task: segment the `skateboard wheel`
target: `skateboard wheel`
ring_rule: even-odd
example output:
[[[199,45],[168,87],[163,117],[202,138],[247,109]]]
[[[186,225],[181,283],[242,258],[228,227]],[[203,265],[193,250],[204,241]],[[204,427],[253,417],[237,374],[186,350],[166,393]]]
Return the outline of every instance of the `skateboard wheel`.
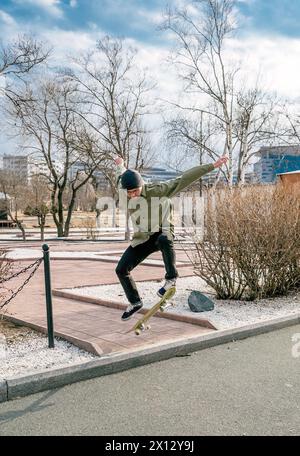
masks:
[[[147,330],[150,330],[151,328],[150,324],[149,326],[148,324],[146,327]]]
[[[142,330],[139,329],[135,330],[135,334],[138,335],[142,334],[141,333],[141,331]]]
[[[143,331],[147,328],[145,326],[143,323],[140,327],[140,330]]]

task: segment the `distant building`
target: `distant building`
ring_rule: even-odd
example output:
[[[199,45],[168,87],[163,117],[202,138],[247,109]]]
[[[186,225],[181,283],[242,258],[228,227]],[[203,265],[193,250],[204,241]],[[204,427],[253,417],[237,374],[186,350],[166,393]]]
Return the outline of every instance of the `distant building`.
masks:
[[[256,154],[260,158],[258,162],[254,164],[254,172],[257,183],[272,183],[276,182],[278,173],[279,174],[296,171],[300,169],[300,146],[277,146],[273,147],[261,147]]]
[[[142,170],[141,174],[145,182],[157,182],[164,181],[178,177],[181,173],[164,169],[164,168],[153,167],[149,167]],[[105,175],[101,171],[97,170],[93,174],[97,184],[97,189],[101,191],[109,191],[109,182]],[[69,173],[69,178],[73,180],[78,171],[84,171],[85,167],[83,163],[78,162],[71,167]]]
[[[27,156],[15,155],[10,155],[4,154],[3,159],[3,170],[15,173],[26,180],[28,179],[29,171],[28,157]]]
[[[85,166],[84,164],[80,162],[76,162],[69,168],[68,173],[68,178],[71,180],[73,180],[76,176],[78,172],[84,172],[85,168]]]
[[[160,182],[172,179],[174,179],[182,174],[175,171],[167,170],[163,168],[155,167],[149,167],[144,169],[141,173],[142,176],[146,183],[147,182]]]
[[[152,183],[162,182],[173,179],[175,179],[183,174],[184,171],[179,172],[170,170],[164,168],[156,167],[149,167],[142,170],[141,175],[146,183],[154,182]],[[106,192],[110,190],[109,182],[105,175],[100,171],[96,170],[93,175],[96,180],[98,190]],[[211,187],[215,182],[218,170],[214,170],[207,174],[202,177],[202,182],[205,187]],[[84,172],[84,163],[76,163],[70,168],[69,173],[69,178],[73,180],[78,171]],[[252,183],[255,177],[253,173],[246,173],[245,178],[245,183]],[[189,190],[196,190],[199,186],[199,180],[189,187]],[[234,174],[233,181],[236,182],[237,178],[236,172]],[[221,184],[225,182],[221,175],[220,182]]]
[[[12,155],[4,154],[3,159],[3,170],[12,172],[18,174],[20,178],[24,178],[26,181],[30,181],[31,177],[35,175],[49,175],[50,173],[49,169],[47,165],[44,160],[32,156],[20,155]],[[62,167],[57,160],[52,160],[53,165],[58,172],[62,171]]]
[[[183,174],[183,172],[179,172],[171,171],[160,168],[146,168],[142,173],[143,178],[147,181],[152,182],[157,182],[171,179],[175,179]],[[201,178],[204,186],[209,187],[213,186],[215,182],[218,172],[218,170],[216,169],[205,175]],[[251,183],[254,181],[255,177],[253,173],[245,173],[245,183]],[[233,178],[234,185],[237,181],[237,173],[234,173]],[[220,178],[220,183],[224,183],[225,179],[222,174]],[[192,186],[199,186],[199,180]]]
[[[36,161],[30,161],[29,164],[29,179],[34,175],[41,175],[48,176],[50,173],[50,171],[46,163],[42,161],[34,160]],[[54,165],[55,167],[55,163],[54,161]]]
[[[93,178],[95,179],[98,191],[105,192],[109,191],[110,186],[108,180],[104,174],[100,171],[99,170],[95,170],[93,174]],[[79,173],[84,173],[86,168],[85,164],[80,162],[77,162],[71,166],[68,173],[68,177],[70,180],[74,180],[78,172]]]

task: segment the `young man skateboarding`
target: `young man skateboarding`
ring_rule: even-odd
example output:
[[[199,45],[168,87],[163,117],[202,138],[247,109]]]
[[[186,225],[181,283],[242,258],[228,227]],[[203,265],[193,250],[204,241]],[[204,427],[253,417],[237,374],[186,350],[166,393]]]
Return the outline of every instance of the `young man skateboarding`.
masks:
[[[174,226],[172,220],[172,208],[170,199],[201,177],[226,163],[229,157],[223,156],[214,163],[195,167],[183,173],[180,177],[160,183],[144,183],[140,174],[134,170],[126,169],[122,158],[118,157],[114,160],[117,167],[117,176],[120,188],[127,193],[127,198],[132,207],[128,209],[128,213],[131,218],[134,232],[131,244],[123,254],[116,268],[116,272],[130,304],[122,316],[122,320],[128,320],[131,316],[142,308],[143,304],[134,281],[131,275],[131,271],[146,258],[154,252],[161,251],[166,272],[164,286],[158,290],[158,296],[162,297],[167,290],[175,286],[178,275],[176,268],[176,261],[174,245]],[[140,217],[136,217],[138,205],[144,209],[138,211]]]

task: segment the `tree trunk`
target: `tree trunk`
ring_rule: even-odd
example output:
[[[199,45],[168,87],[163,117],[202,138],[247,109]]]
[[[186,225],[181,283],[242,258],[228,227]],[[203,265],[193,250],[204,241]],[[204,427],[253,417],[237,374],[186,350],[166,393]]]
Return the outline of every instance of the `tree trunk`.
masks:
[[[58,204],[58,215],[59,225],[61,233],[62,234],[58,236],[64,236],[64,224],[63,205],[63,192],[59,190],[57,198]]]
[[[112,221],[112,228],[115,228],[116,226],[116,206],[117,205],[113,204],[113,208]]]
[[[100,230],[101,224],[100,219],[101,211],[98,209],[96,209],[96,226],[97,230]]]
[[[243,186],[245,183],[245,165],[242,165],[242,167],[240,171],[240,175],[239,178],[240,176],[239,183],[238,181],[239,186]]]
[[[57,186],[55,186],[52,191],[51,193],[51,197],[52,215],[53,219],[56,226],[57,232],[57,236],[59,237],[63,237],[63,225],[57,216],[58,210],[58,204],[56,204],[56,196]]]
[[[245,184],[246,164],[247,157],[248,153],[248,145],[247,141],[248,131],[246,131],[245,137],[246,138],[242,140],[240,149],[239,153],[238,166],[237,185],[242,186]]]
[[[243,147],[241,146],[239,151],[238,160],[237,177],[237,185],[241,185],[242,173],[242,164],[243,158],[242,160],[243,151]]]
[[[26,241],[26,235],[24,227],[22,226],[22,222],[21,224],[17,219],[15,222],[16,223],[18,228],[20,229],[22,233],[22,237],[23,241]]]
[[[227,126],[227,137],[226,141],[227,145],[227,152],[229,159],[229,164],[228,162],[229,169],[228,182],[230,189],[233,185],[233,175],[232,156],[232,124],[230,121]]]
[[[69,205],[68,210],[67,216],[64,228],[64,236],[67,237],[69,236],[70,225],[73,211],[76,200],[76,190],[73,189],[72,197]]]
[[[44,241],[44,231],[46,219],[46,216],[43,216],[39,217],[39,222],[41,237],[40,236],[41,241]]]
[[[22,224],[18,219],[17,215],[17,211],[15,217],[13,216],[11,211],[8,205],[7,207],[7,214],[14,223],[16,223],[17,227],[21,230],[22,236],[23,241],[26,241],[26,233],[24,228]]]

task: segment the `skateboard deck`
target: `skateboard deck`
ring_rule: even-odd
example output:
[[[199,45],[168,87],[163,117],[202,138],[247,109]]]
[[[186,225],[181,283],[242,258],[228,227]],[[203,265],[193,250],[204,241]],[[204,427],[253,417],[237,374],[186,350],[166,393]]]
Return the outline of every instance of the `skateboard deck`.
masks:
[[[140,318],[135,324],[127,333],[134,331],[136,335],[140,335],[142,331],[152,328],[150,326],[146,324],[153,315],[158,311],[162,311],[166,310],[164,304],[173,297],[176,291],[176,287],[173,287],[166,291],[166,292],[163,297]]]

